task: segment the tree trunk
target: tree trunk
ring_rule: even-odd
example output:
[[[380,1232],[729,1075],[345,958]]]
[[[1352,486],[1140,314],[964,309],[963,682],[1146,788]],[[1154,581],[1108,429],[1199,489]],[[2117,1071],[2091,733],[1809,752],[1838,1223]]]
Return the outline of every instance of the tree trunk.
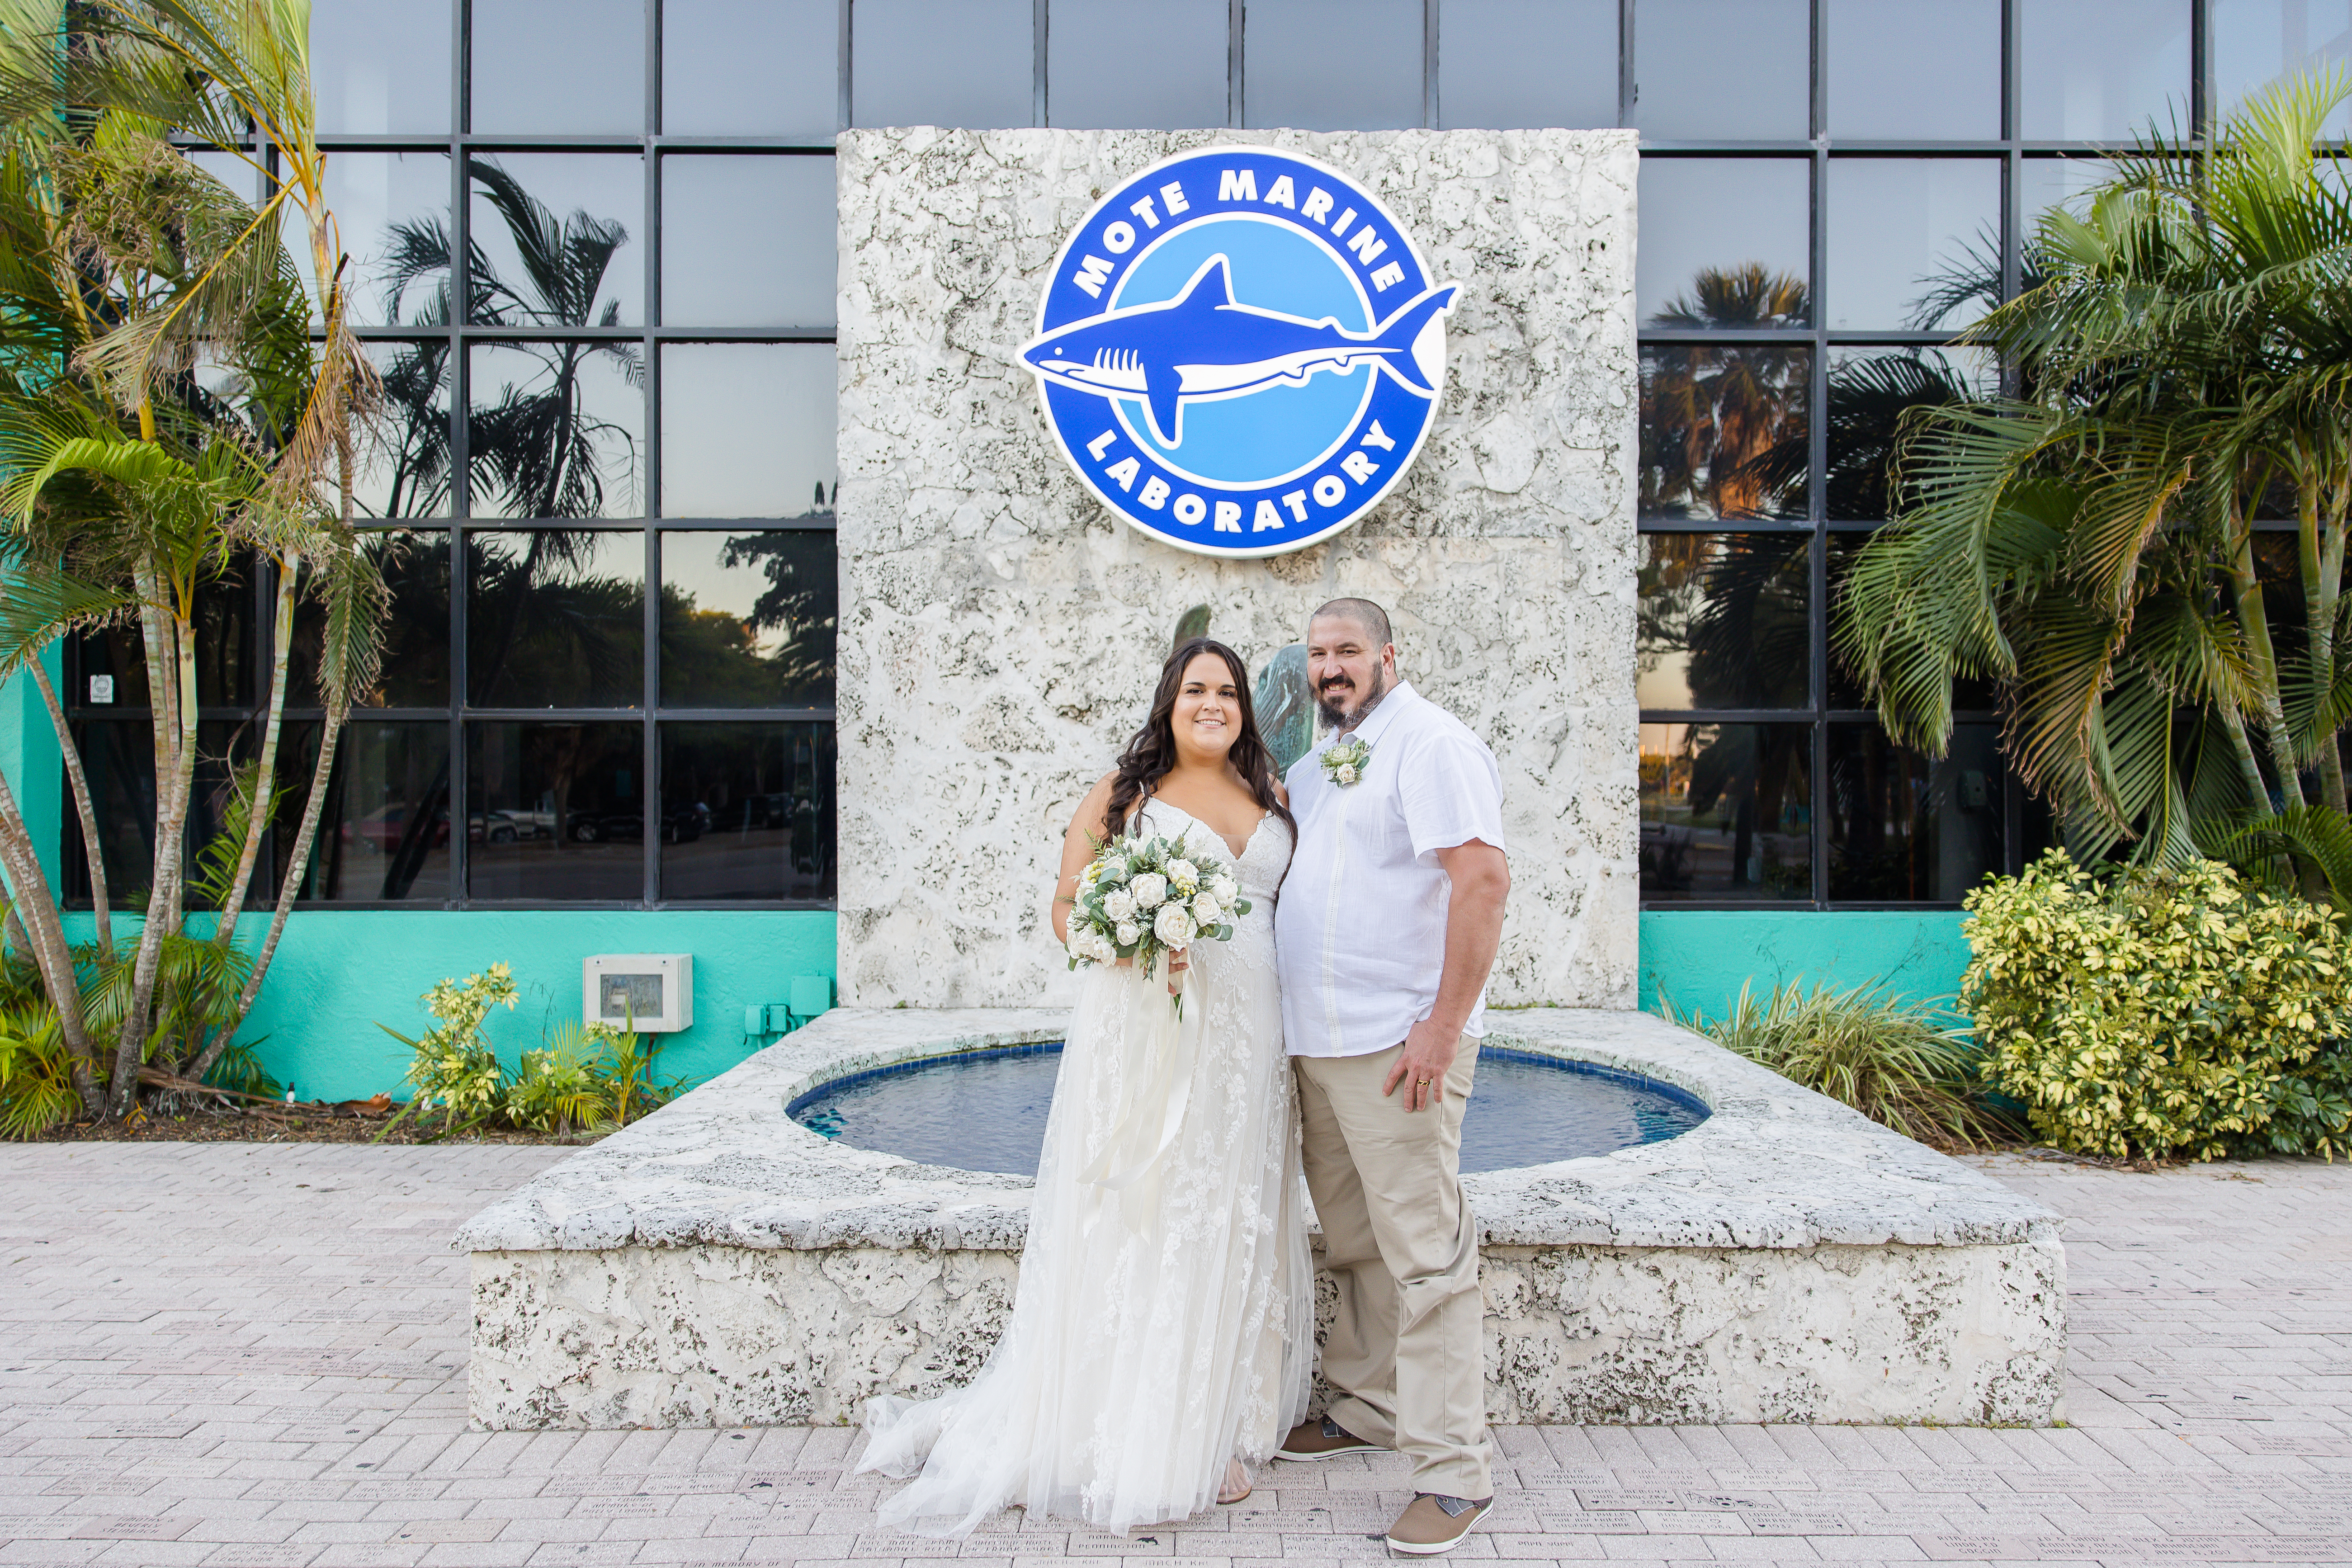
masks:
[[[2248,791],[2248,804],[2255,811],[2267,815],[2271,808],[2267,790],[2242,715],[2224,703],[2221,708],[2221,720],[2230,736],[2242,782]]]
[[[175,594],[170,611],[175,710],[178,718],[167,785],[163,757],[157,758],[158,802],[153,879],[134,963],[131,991],[117,1043],[109,1114],[119,1119],[136,1104],[138,1068],[143,1058],[163,937],[179,930],[184,865],[184,838],[196,754],[198,703],[193,593],[184,604]],[[150,690],[160,684],[151,665]]]
[[[297,581],[301,564],[300,552],[290,551],[278,562],[278,582],[273,625],[274,643],[272,679],[253,800],[236,871],[220,914],[215,942],[226,950],[232,941],[271,813],[267,808],[274,795],[275,772],[287,689]]]
[[[102,845],[83,764],[58,699],[37,657],[26,664],[45,701],[58,742],[80,826],[87,869],[92,890],[95,937],[102,957],[109,960],[115,956],[110,928],[110,894],[103,862]]]
[[[75,1083],[87,1110],[94,1117],[103,1114],[106,1103],[96,1076],[97,1054],[82,1013],[78,973],[59,913],[20,810],[4,775],[0,777],[0,870],[5,870],[13,895],[12,920],[30,909],[30,919],[23,921],[44,985],[60,1022],[60,1033],[72,1055]]]
[[[2231,563],[2237,613],[2253,657],[2259,703],[2267,741],[2276,770],[2278,788],[2285,805],[2292,806],[2305,804],[2295,763],[2296,754],[2280,699],[2277,663],[2262,600],[2250,535],[2240,522],[2235,528],[2237,545]]]
[[[2297,482],[2298,560],[2305,601],[2310,678],[2323,692],[2332,685],[2334,666],[2333,636],[2336,593],[2326,568],[2329,551],[2324,553],[2320,537],[2321,480],[2314,471],[2310,453],[2302,453],[2304,470]],[[2341,813],[2346,807],[2346,784],[2341,756],[2331,742],[2322,746],[2315,736],[2321,800]]]

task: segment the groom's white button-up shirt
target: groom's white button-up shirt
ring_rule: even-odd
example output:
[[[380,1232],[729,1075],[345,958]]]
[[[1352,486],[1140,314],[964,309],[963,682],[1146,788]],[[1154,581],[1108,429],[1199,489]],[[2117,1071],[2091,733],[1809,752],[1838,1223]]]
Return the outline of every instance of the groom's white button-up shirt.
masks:
[[[1347,1058],[1396,1046],[1433,1010],[1442,973],[1450,882],[1434,852],[1476,839],[1503,850],[1501,773],[1490,749],[1456,719],[1400,682],[1352,733],[1371,748],[1361,778],[1350,786],[1335,785],[1323,770],[1322,756],[1339,736],[1328,736],[1287,771],[1286,784],[1299,837],[1275,912],[1286,1047],[1291,1055]],[[1484,990],[1464,1032],[1484,1035]]]

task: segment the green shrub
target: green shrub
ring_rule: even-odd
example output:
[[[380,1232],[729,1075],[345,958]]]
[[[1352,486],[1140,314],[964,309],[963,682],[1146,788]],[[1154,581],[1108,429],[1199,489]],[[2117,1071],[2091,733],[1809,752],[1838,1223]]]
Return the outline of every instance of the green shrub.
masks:
[[[2007,1114],[1985,1101],[1979,1079],[1979,1057],[1961,1021],[1935,1002],[1907,1002],[1869,984],[1838,991],[1819,984],[1808,992],[1793,983],[1774,988],[1760,1005],[1744,984],[1729,1016],[1717,1023],[1665,1006],[1664,1015],[1811,1090],[1823,1094],[1908,1137],[1946,1150],[1976,1148],[2014,1141],[2021,1130]]]
[[[682,1091],[685,1080],[654,1081],[656,1041],[607,1024],[563,1022],[543,1030],[540,1047],[525,1050],[510,1077],[479,1030],[495,1005],[516,1006],[517,994],[509,966],[502,962],[462,981],[444,979],[421,998],[436,1026],[417,1040],[379,1024],[414,1053],[404,1078],[416,1094],[384,1130],[440,1105],[443,1135],[497,1121],[520,1129],[558,1133],[614,1130],[666,1103]]]
[[[1987,1054],[1987,1080],[2026,1105],[2033,1130],[2061,1150],[2113,1156],[2214,1158],[2236,1152],[2340,1152],[2352,1131],[2352,1068],[2342,1042],[2352,1030],[2352,939],[2330,909],[2252,886],[2224,864],[2200,860],[2178,868],[2135,868],[2097,879],[2054,849],[2017,878],[1994,880],[1969,896],[1963,930],[1973,952],[1959,994]]]
[[[420,1038],[413,1038],[379,1023],[379,1027],[411,1047],[413,1057],[404,1077],[415,1092],[404,1115],[422,1116],[436,1102],[442,1108],[444,1131],[455,1131],[462,1118],[468,1126],[485,1120],[498,1108],[505,1085],[506,1072],[481,1032],[481,1025],[494,1006],[502,1005],[512,1010],[518,997],[509,963],[499,963],[461,982],[444,978],[420,998],[436,1025]]]
[[[42,999],[0,1008],[0,1138],[27,1139],[38,1136],[79,1111],[82,1106],[72,1078],[72,1061],[57,1013]]]

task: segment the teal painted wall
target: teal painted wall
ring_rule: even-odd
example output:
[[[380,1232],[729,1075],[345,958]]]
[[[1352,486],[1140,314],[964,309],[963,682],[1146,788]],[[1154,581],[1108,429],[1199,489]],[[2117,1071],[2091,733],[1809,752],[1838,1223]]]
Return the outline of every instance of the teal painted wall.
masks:
[[[52,889],[58,886],[63,789],[62,763],[53,724],[31,675],[20,671],[0,685],[0,775],[5,777],[26,820]],[[62,679],[60,647],[54,646],[44,654],[42,662],[54,686]]]
[[[1648,910],[1639,917],[1640,1006],[1654,1011],[1662,994],[1680,1009],[1720,1017],[1751,977],[1757,994],[1792,980],[1849,985],[1875,980],[1913,999],[1954,995],[1969,957],[1958,910],[1901,911],[1735,910]]]
[[[501,959],[510,964],[520,996],[515,1011],[497,1011],[484,1031],[509,1065],[553,1023],[581,1018],[581,961],[603,952],[688,952],[694,956],[694,1026],[662,1038],[659,1074],[706,1079],[750,1054],[740,1026],[745,1005],[785,1001],[792,975],[834,973],[835,917],[828,911],[301,910],[290,917],[244,1038],[262,1037],[257,1053],[271,1074],[308,1099],[363,1098],[381,1090],[407,1098],[400,1081],[409,1052],[377,1026],[379,1022],[415,1038],[431,1025],[418,999],[438,978],[478,973]],[[266,909],[240,921],[239,942],[257,943],[267,930]],[[68,918],[76,941],[89,937],[89,915]],[[117,916],[117,942],[137,926]],[[192,931],[207,929],[205,917],[191,917]]]

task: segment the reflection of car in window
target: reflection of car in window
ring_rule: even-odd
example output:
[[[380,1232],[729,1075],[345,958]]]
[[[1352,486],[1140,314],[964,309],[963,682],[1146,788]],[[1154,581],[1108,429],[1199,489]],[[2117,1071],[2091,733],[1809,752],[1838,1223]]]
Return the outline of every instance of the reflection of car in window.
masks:
[[[571,813],[567,832],[572,840],[578,843],[642,840],[646,821],[640,813]],[[698,803],[669,809],[660,820],[660,832],[664,842],[685,843],[699,839],[710,825],[709,808]]]

